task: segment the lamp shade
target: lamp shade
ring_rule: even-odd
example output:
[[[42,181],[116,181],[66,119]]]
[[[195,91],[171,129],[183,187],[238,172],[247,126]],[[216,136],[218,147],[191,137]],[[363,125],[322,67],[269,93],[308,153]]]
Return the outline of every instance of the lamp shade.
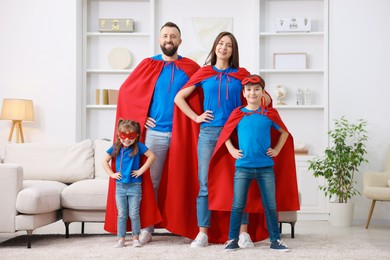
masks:
[[[13,120],[30,121],[34,121],[34,117],[33,104],[32,100],[22,99],[3,99],[2,109],[0,119],[3,120]]]

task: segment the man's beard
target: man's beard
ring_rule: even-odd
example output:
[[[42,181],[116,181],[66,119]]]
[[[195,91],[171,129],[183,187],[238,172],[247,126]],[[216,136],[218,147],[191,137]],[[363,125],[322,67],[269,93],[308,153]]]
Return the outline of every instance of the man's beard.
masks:
[[[166,49],[164,45],[160,45],[160,47],[163,53],[167,56],[171,57],[176,54],[176,53],[178,49],[178,48],[179,47],[175,46],[171,49]]]

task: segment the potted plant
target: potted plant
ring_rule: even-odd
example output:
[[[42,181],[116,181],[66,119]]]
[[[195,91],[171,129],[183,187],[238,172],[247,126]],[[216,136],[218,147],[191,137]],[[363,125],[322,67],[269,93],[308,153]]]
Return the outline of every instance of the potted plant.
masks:
[[[339,119],[335,119],[335,128],[327,133],[333,146],[326,148],[323,157],[318,156],[308,161],[309,165],[308,169],[313,172],[315,177],[323,177],[325,181],[325,185],[320,185],[319,189],[325,192],[325,196],[330,199],[330,218],[332,225],[339,226],[351,226],[353,216],[354,204],[349,201],[353,196],[360,193],[355,187],[356,181],[355,176],[358,172],[359,166],[364,162],[369,162],[364,158],[367,153],[365,143],[368,138],[366,129],[367,121],[360,118],[356,123],[351,123],[343,116]],[[347,216],[343,213],[343,209],[347,212]]]

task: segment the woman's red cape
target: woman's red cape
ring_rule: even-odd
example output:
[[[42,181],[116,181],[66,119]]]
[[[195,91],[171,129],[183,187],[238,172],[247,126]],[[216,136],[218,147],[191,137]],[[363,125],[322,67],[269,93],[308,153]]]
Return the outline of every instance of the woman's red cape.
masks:
[[[141,62],[129,76],[122,85],[119,90],[116,117],[116,123],[120,118],[132,120],[139,122],[141,126],[141,141],[145,141],[144,127],[147,117],[150,104],[153,94],[156,82],[164,65],[164,61],[147,58]],[[162,222],[162,218],[155,199],[154,192],[149,171],[143,173],[142,196],[141,205],[140,209],[141,227],[145,227],[157,224]],[[115,180],[110,177],[109,182],[106,210],[106,215],[104,229],[109,232],[117,234],[117,210],[115,200]],[[174,61],[178,68],[184,71],[189,78],[199,69],[199,65],[193,61],[185,57]],[[127,226],[127,231],[131,230],[130,219]],[[117,125],[115,125],[114,136],[114,140],[116,137]],[[111,166],[115,172],[115,163],[114,159]],[[159,189],[165,191],[164,189]]]

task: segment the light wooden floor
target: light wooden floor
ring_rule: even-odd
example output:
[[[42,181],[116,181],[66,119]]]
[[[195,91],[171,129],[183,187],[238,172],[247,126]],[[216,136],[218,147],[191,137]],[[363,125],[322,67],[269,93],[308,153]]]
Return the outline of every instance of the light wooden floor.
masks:
[[[295,235],[304,234],[329,234],[342,235],[348,237],[357,237],[377,247],[384,249],[390,253],[390,225],[383,225],[372,222],[367,230],[364,225],[354,225],[351,227],[335,227],[330,225],[328,221],[320,221],[300,220],[296,223],[295,230]],[[34,231],[34,234],[44,234],[48,233],[55,234],[64,234],[64,225],[62,221],[59,221],[55,223],[38,229]],[[103,228],[103,224],[99,223],[85,223],[85,233],[104,233]],[[0,234],[0,243],[17,235],[27,234],[24,232],[18,232],[20,233],[4,234]],[[70,233],[80,233],[81,227],[80,223],[72,223],[70,226]],[[282,238],[285,236],[290,236],[290,224],[283,224],[283,233]]]

